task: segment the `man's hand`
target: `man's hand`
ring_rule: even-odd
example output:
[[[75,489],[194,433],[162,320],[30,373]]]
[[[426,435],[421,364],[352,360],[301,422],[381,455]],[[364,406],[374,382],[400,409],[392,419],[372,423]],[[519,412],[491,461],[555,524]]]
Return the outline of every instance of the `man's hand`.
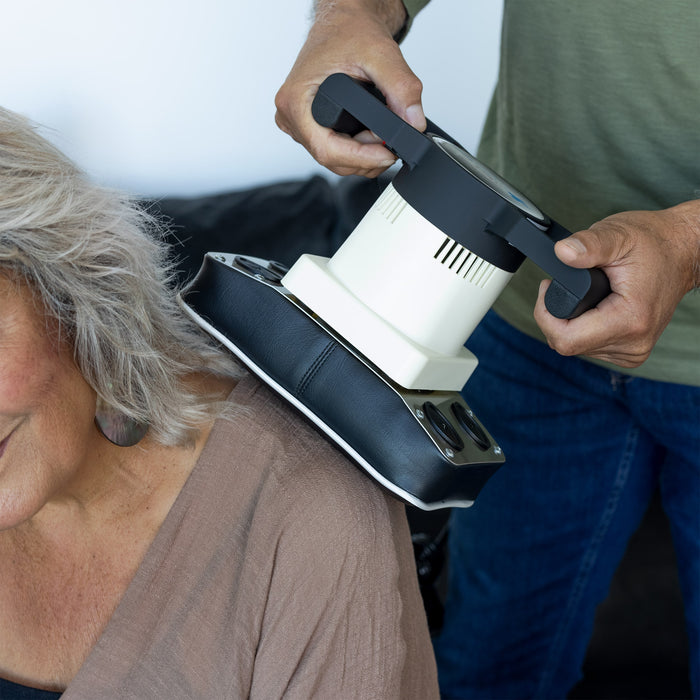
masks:
[[[544,294],[550,282],[545,280],[541,285],[534,316],[552,348],[563,355],[585,355],[626,367],[636,367],[646,360],[683,296],[693,288],[700,286],[700,199],[660,211],[632,211],[613,215],[556,244],[555,252],[562,261],[576,268],[601,267],[609,277],[612,291],[597,307],[570,321],[558,319],[548,313],[544,305]]]
[[[339,175],[358,174],[374,178],[394,163],[395,158],[374,135],[367,131],[352,138],[317,125],[311,114],[311,104],[320,84],[329,75],[340,72],[374,83],[385,96],[389,108],[422,132],[426,125],[421,103],[422,84],[407,65],[393,36],[405,22],[405,9],[401,0],[319,0],[314,23],[291,71],[276,96],[276,122],[280,128],[305,147],[318,162]]]

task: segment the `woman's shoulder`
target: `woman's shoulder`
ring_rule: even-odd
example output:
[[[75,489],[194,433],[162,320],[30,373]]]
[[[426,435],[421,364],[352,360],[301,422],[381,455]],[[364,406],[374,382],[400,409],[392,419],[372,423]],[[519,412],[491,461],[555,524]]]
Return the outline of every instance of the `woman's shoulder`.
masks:
[[[248,374],[237,386],[231,396],[236,405],[237,417],[233,419],[230,438],[236,443],[238,453],[244,452],[246,465],[260,480],[261,493],[266,490],[277,502],[277,509],[298,511],[302,507],[312,507],[317,511],[322,509],[334,513],[335,521],[374,520],[393,517],[395,501],[382,488],[326,438],[296,409],[283,400],[257,379]]]
[[[221,489],[230,493],[229,506],[221,516],[237,532],[244,531],[247,551],[258,561],[267,561],[269,574],[285,572],[276,582],[284,590],[286,581],[296,582],[309,570],[316,570],[315,580],[327,578],[328,590],[332,590],[341,571],[358,568],[373,572],[383,569],[387,577],[396,581],[414,568],[412,549],[404,505],[391,496],[327,440],[295,410],[255,378],[246,376],[229,397],[236,407],[235,416],[219,425],[209,438],[216,442],[216,456],[199,475],[220,504],[228,502]]]
[[[356,696],[358,686],[367,689],[361,697],[436,697],[434,664],[416,577],[412,546],[403,504],[391,497],[320,434],[298,412],[254,378],[246,377],[239,383],[229,399],[235,403],[235,417],[221,422],[212,438],[217,442],[215,476],[224,470],[228,497],[216,492],[217,519],[226,520],[235,546],[232,555],[225,557],[235,575],[237,596],[246,601],[238,616],[250,614],[256,649],[253,684],[259,697],[277,697],[288,692],[290,697],[331,696]],[[206,510],[215,508],[209,499]]]

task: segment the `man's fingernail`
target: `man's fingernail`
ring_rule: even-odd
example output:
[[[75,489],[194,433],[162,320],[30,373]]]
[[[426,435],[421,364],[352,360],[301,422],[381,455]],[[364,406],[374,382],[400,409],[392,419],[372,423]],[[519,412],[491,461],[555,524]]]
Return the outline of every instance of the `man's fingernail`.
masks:
[[[421,104],[415,104],[409,106],[406,110],[406,121],[416,128],[423,128],[425,122],[425,118]]]
[[[583,254],[587,252],[587,250],[584,244],[580,239],[571,237],[563,240],[561,245],[565,245],[572,249],[573,252],[577,255]]]

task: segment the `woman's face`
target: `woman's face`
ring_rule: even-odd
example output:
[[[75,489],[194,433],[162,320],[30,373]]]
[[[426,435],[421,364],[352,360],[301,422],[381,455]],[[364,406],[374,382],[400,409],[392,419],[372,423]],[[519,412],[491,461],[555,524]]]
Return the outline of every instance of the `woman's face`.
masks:
[[[0,530],[15,526],[33,516],[48,503],[69,499],[73,490],[89,468],[89,460],[98,439],[94,425],[95,395],[73,362],[70,351],[57,340],[57,333],[48,331],[53,325],[40,310],[28,288],[0,274]]]

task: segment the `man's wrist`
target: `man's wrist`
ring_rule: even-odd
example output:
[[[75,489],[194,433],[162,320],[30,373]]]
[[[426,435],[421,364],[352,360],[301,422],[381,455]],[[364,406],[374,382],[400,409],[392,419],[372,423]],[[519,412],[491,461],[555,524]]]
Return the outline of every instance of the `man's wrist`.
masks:
[[[691,279],[691,289],[696,290],[700,289],[700,199],[684,202],[672,208],[680,219],[680,224],[679,229],[682,233],[681,238],[685,240],[685,249],[690,259],[689,260]]]
[[[331,22],[335,13],[364,13],[374,16],[380,23],[384,25],[395,40],[400,41],[406,33],[408,25],[408,15],[402,0],[314,0],[314,21],[321,23]]]

